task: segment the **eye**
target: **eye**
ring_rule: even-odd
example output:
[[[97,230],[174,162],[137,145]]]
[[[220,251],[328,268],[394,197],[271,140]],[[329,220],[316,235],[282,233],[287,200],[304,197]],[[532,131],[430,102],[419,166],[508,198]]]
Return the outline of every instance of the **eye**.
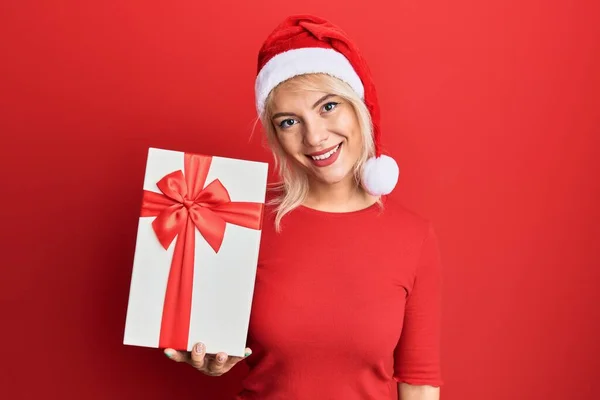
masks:
[[[293,119],[285,119],[279,123],[280,128],[287,128],[291,126],[295,123],[295,120]]]
[[[332,111],[339,103],[335,102],[328,102],[323,106],[323,110],[326,112]]]

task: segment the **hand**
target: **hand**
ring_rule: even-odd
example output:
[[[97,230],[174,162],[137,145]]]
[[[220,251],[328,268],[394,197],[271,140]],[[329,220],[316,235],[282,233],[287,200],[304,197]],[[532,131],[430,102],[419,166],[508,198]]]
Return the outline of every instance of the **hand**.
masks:
[[[226,353],[221,352],[216,354],[206,354],[204,344],[198,342],[193,348],[193,352],[179,351],[169,348],[164,351],[169,358],[177,362],[185,362],[189,364],[193,367],[207,375],[212,376],[220,376],[227,372],[240,361],[246,358],[252,353],[250,348],[246,348],[246,355],[243,357],[236,357],[234,356],[228,357]]]

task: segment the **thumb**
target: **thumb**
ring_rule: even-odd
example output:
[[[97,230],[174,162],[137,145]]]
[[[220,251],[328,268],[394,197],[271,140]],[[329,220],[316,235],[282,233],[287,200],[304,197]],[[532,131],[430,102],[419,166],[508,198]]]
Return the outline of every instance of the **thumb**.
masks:
[[[236,364],[241,361],[245,360],[247,358],[252,354],[252,351],[249,347],[245,348],[245,353],[243,357],[236,356],[234,357],[229,357],[228,362],[228,364],[230,367]]]
[[[234,364],[238,362],[242,361],[247,358],[252,354],[252,351],[249,347],[245,348],[245,353],[243,357],[233,357],[234,360]]]

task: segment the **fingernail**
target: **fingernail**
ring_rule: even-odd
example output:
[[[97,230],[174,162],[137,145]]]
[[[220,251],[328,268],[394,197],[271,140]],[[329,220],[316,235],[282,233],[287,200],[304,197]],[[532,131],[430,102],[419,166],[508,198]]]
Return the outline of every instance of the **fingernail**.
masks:
[[[217,356],[219,362],[221,362],[225,361],[225,356],[221,354],[222,355],[218,355],[218,358]]]
[[[165,350],[164,353],[168,358],[172,358],[174,354],[173,355],[172,351],[168,350]]]
[[[198,343],[195,348],[195,351],[198,353],[202,353],[204,349],[204,345],[202,343]]]
[[[245,357],[247,357],[252,354],[252,353],[251,349],[247,348],[245,353]]]

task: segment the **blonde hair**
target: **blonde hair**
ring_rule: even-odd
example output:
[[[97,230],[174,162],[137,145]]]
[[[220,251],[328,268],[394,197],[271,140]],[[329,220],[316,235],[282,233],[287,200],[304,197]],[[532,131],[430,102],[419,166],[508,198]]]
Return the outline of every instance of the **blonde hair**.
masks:
[[[271,120],[273,96],[280,90],[309,90],[330,93],[345,99],[353,108],[356,114],[363,140],[362,152],[354,167],[353,173],[357,185],[361,185],[360,177],[365,163],[374,153],[374,142],[372,134],[372,124],[370,114],[364,102],[348,84],[332,76],[318,73],[319,74],[307,74],[294,77],[278,85],[269,95],[266,100],[263,114],[259,117],[266,134],[266,138],[275,160],[275,166],[282,180],[274,185],[272,191],[279,193],[268,203],[274,206],[276,214],[275,221],[276,231],[281,231],[281,219],[288,213],[302,204],[308,194],[309,188],[308,177],[304,171],[289,161],[279,142],[275,128]]]

